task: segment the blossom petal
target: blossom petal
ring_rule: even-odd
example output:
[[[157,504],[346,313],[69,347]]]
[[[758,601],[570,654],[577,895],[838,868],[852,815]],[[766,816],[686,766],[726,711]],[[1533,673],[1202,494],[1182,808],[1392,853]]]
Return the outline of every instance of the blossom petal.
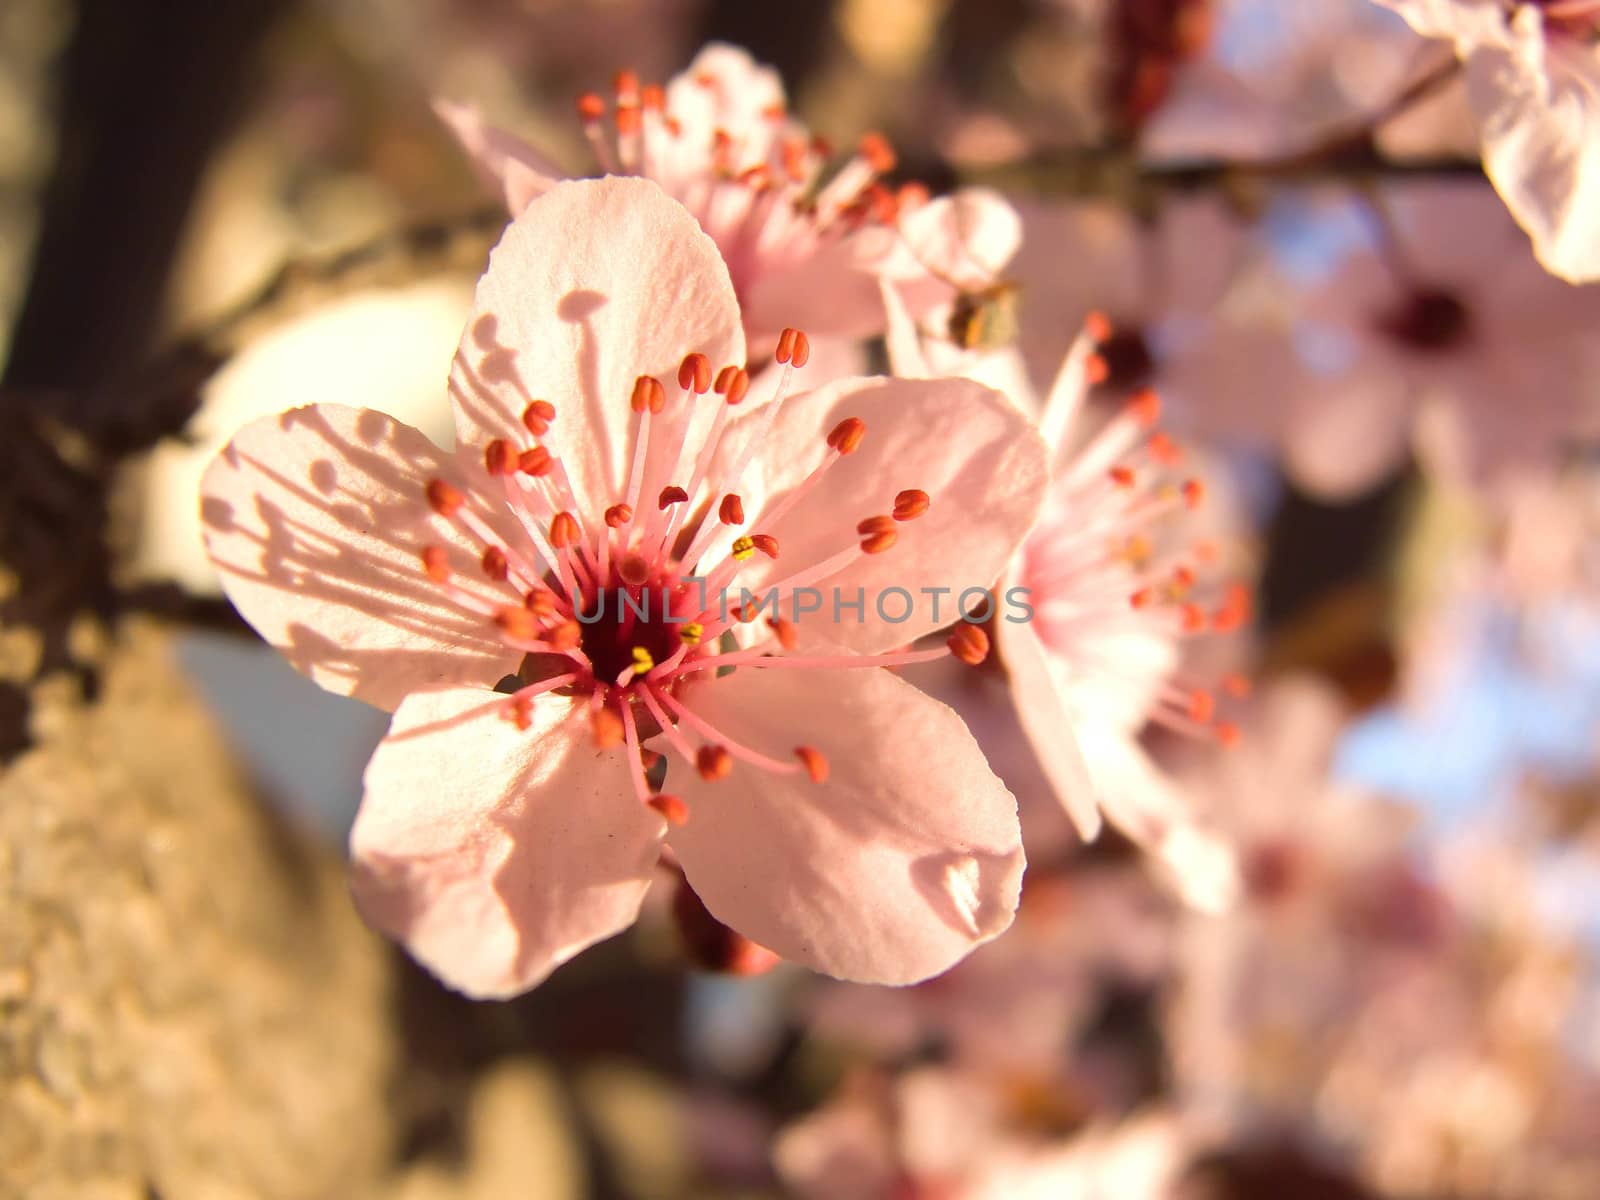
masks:
[[[1002,658],[1008,674],[1018,718],[1059,801],[1086,842],[1098,836],[1101,826],[1098,798],[1073,730],[1074,720],[1052,676],[1052,665],[1040,640],[1028,623],[1002,619],[994,623]]]
[[[475,107],[438,98],[433,104],[434,112],[457,139],[483,175],[503,192],[508,211],[513,214],[520,212],[533,199],[565,177],[565,172],[519,137],[490,125]]]
[[[531,988],[577,952],[629,926],[637,914],[658,855],[663,820],[632,796],[623,755],[594,748],[574,701],[548,696],[535,700],[526,731],[506,718],[507,699],[483,689],[453,688],[414,694],[403,703],[366,770],[364,799],[351,833],[355,900],[368,922],[405,945],[417,959],[452,987],[474,997],[506,997]]]
[[[689,821],[669,834],[691,885],[718,919],[782,956],[829,974],[856,981],[907,984],[937,974],[1009,926],[1017,903],[1024,860],[1014,798],[991,772],[970,733],[951,710],[880,668],[828,671],[741,667],[728,677],[703,683],[687,699],[696,714],[725,736],[775,757],[788,755],[798,743],[816,747],[831,764],[827,782],[814,784],[806,774],[770,774],[740,763],[730,779],[709,783],[673,764],[667,786],[688,801]]]
[[[261,419],[243,428],[212,462],[201,483],[201,522],[206,548],[228,597],[246,620],[298,670],[326,689],[390,709],[419,687],[464,683],[488,685],[515,667],[521,655],[503,645],[490,622],[463,611],[424,575],[419,556],[425,544],[446,546],[467,590],[488,599],[496,593],[475,568],[479,553],[430,512],[424,500],[425,483],[435,477],[449,479],[471,496],[467,467],[440,451],[420,432],[380,412],[320,404]],[[510,519],[484,508],[479,515],[491,526]]]
[[[1532,238],[1536,256],[1549,272],[1575,283],[1600,280],[1600,64],[1591,45],[1569,45],[1545,35],[1537,8],[1526,6],[1518,12],[1504,45],[1483,45],[1466,59],[1467,95],[1480,124],[1485,171],[1518,223]]]
[[[956,287],[974,291],[995,284],[1022,243],[1022,220],[1015,208],[993,189],[972,187],[930,201],[902,217],[899,227],[905,250],[914,261],[913,275],[929,273]]]
[[[478,287],[472,314],[452,371],[451,394],[460,444],[479,447],[496,435],[528,441],[520,417],[532,399],[552,402],[558,412],[545,442],[558,453],[572,479],[583,516],[594,516],[622,498],[638,417],[630,411],[630,396],[639,375],[655,376],[667,391],[668,406],[652,420],[652,457],[642,494],[655,495],[664,484],[682,421],[699,413],[709,423],[711,405],[685,406],[677,382],[678,369],[689,352],[705,353],[715,367],[745,360],[740,314],[726,267],[714,244],[688,212],[648,180],[612,177],[560,183],[532,202],[507,228]]]
[[[737,581],[753,591],[858,544],[857,523],[867,517],[890,514],[898,491],[917,488],[932,501],[926,514],[896,526],[897,542],[888,552],[858,557],[851,565],[813,584],[824,596],[821,612],[799,618],[834,642],[862,652],[888,649],[954,622],[962,593],[968,605],[981,605],[979,592],[992,586],[1038,513],[1047,485],[1046,446],[1027,418],[1000,394],[966,379],[920,381],[860,378],[837,382],[787,401],[768,429],[763,413],[744,417],[728,433],[723,461],[756,438],[760,447],[740,486],[753,531],[774,534],[780,546],[780,560],[750,564]],[[781,499],[825,458],[828,433],[847,417],[861,418],[868,430],[858,449],[832,465],[818,486],[775,523],[763,523],[762,508]],[[851,602],[861,588],[865,613],[834,612],[833,589]]]

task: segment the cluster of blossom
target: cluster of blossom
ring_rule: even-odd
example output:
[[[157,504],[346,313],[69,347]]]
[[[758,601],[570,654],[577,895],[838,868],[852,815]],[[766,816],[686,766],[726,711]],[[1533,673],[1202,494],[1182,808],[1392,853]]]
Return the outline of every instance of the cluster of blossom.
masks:
[[[1287,675],[1252,693],[1246,463],[1267,463],[1308,493],[1344,499],[1395,475],[1412,456],[1447,495],[1476,491],[1505,555],[1437,605],[1457,617],[1469,592],[1518,620],[1556,608],[1584,703],[1540,691],[1534,705],[1572,711],[1558,769],[1542,773],[1555,731],[1534,730],[1496,761],[1506,793],[1600,777],[1594,494],[1556,472],[1565,451],[1600,433],[1599,288],[1600,222],[1585,190],[1600,4],[1382,0],[1461,58],[1490,181],[1380,182],[1359,197],[1328,183],[1287,188],[1254,215],[1214,197],[1167,200],[1156,214],[895,183],[895,151],[876,133],[841,155],[792,116],[775,73],[718,44],[661,87],[626,72],[576,105],[596,177],[574,178],[529,144],[452,100],[435,107],[510,210],[439,397],[455,423],[453,450],[377,410],[321,404],[256,421],[222,450],[201,485],[205,544],[232,604],[295,667],[323,687],[393,712],[349,840],[361,913],[449,986],[477,998],[512,997],[637,920],[654,883],[698,964],[750,975],[790,962],[842,982],[808,980],[793,1013],[808,1041],[853,1043],[863,1064],[773,1142],[774,1169],[797,1194],[836,1197],[1166,1196],[1203,1151],[1291,1122],[1344,1149],[1365,1176],[1398,1193],[1582,1195],[1600,1169],[1550,1095],[1593,1096],[1596,1074],[1561,1049],[1585,988],[1577,942],[1534,916],[1539,838],[1420,854],[1399,784],[1338,763],[1406,722],[1367,725],[1323,682]],[[1092,1044],[1108,989],[1161,1007],[1173,1085],[1153,1089]],[[1172,82],[1140,102],[1139,126],[1182,154],[1187,71],[1216,70],[1185,41]],[[1384,1085],[1398,1057],[1429,1080],[1404,1094]],[[1408,651],[1407,687],[1430,676],[1420,647]],[[1474,900],[1492,874],[1510,912]],[[889,374],[864,375],[870,345]],[[1501,585],[1539,579],[1536,598]]]

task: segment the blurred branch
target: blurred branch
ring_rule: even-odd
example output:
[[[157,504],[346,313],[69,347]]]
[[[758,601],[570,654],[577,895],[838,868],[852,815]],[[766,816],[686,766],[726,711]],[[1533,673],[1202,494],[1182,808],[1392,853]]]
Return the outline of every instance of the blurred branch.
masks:
[[[1397,160],[1384,156],[1377,147],[1378,130],[1458,76],[1461,64],[1452,54],[1420,75],[1380,108],[1328,132],[1304,150],[1255,160],[1202,159],[1161,163],[1139,162],[1136,148],[1121,145],[1046,152],[1017,162],[962,171],[966,181],[1005,188],[1022,186],[1056,195],[1120,197],[1137,207],[1166,193],[1214,190],[1239,193],[1262,183],[1294,183],[1341,182],[1361,186],[1380,178],[1482,177],[1481,161],[1451,156]]]

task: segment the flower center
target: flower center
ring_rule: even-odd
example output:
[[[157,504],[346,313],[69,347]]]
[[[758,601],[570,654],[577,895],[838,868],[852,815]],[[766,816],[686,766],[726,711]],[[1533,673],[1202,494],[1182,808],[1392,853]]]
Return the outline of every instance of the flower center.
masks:
[[[491,623],[501,641],[524,655],[516,686],[504,705],[507,718],[528,729],[534,699],[550,691],[583,698],[594,741],[601,747],[627,746],[638,796],[676,823],[688,818],[682,799],[650,791],[643,739],[659,733],[707,781],[727,778],[737,760],[776,773],[804,773],[820,784],[830,770],[822,750],[803,744],[772,753],[738,743],[695,712],[693,695],[728,669],[821,669],[892,666],[954,655],[976,665],[987,655],[988,639],[976,626],[960,624],[944,648],[877,655],[794,655],[797,631],[782,615],[798,589],[833,575],[864,556],[888,552],[898,542],[898,527],[927,511],[930,497],[915,488],[898,491],[882,513],[865,517],[842,538],[839,550],[763,585],[760,611],[743,611],[729,591],[752,558],[779,559],[779,541],[766,531],[826,482],[831,468],[859,448],[867,429],[859,418],[845,418],[827,435],[824,459],[807,477],[749,522],[737,488],[783,405],[793,375],[809,359],[809,341],[801,331],[787,328],[776,340],[775,359],[783,368],[774,399],[750,419],[755,425],[736,455],[723,445],[728,414],[744,400],[750,382],[745,368],[729,365],[714,373],[706,355],[691,352],[680,364],[675,428],[667,423],[668,393],[658,378],[640,376],[629,399],[636,431],[623,497],[600,512],[584,512],[558,453],[543,440],[557,416],[554,404],[534,399],[522,414],[523,438],[494,438],[484,449],[487,489],[470,497],[442,478],[428,482],[425,498],[438,519],[448,520],[482,549],[476,569],[506,590],[502,603],[492,605],[454,584],[452,554],[441,544],[428,545],[421,554],[423,571],[463,608]],[[653,441],[667,436],[672,481],[651,498],[642,493]],[[769,636],[749,649],[721,652],[722,635],[761,616]],[[715,411],[701,438],[692,438],[692,406],[714,402]],[[458,359],[453,389],[482,388],[470,366]],[[495,532],[496,518],[510,516],[524,536],[507,540]]]
[[[1408,348],[1423,354],[1439,354],[1458,349],[1473,338],[1473,313],[1462,300],[1447,290],[1435,288],[1420,288],[1413,291],[1396,306],[1378,315],[1376,322],[1378,328]]]

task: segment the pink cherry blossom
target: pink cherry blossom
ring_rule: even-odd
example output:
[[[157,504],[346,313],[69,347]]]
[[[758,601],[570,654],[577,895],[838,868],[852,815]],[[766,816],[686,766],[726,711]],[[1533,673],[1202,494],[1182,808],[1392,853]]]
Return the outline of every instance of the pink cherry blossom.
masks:
[[[1591,337],[1600,313],[1600,287],[1572,287],[1538,268],[1521,233],[1486,189],[1464,182],[1393,184],[1378,194],[1386,228],[1376,242],[1355,249],[1302,298],[1298,315],[1302,333],[1332,353],[1311,354],[1272,388],[1273,403],[1287,415],[1282,434],[1286,463],[1305,487],[1334,497],[1363,489],[1393,470],[1415,444],[1425,465],[1451,480],[1480,486],[1515,470],[1546,463],[1567,441],[1600,430],[1600,406],[1593,384],[1598,363]]]
[[[882,330],[883,317],[877,290],[878,275],[896,248],[896,197],[879,180],[895,163],[893,151],[881,135],[867,134],[854,154],[833,171],[829,147],[789,115],[779,76],[736,47],[711,43],[667,87],[643,86],[631,71],[617,76],[613,105],[594,93],[580,98],[579,113],[599,171],[651,178],[692,212],[721,249],[738,295],[753,359],[768,356],[785,324],[802,326],[819,339],[866,337]],[[566,173],[513,134],[488,126],[476,109],[442,101],[435,108],[483,170],[501,187],[513,214]]]
[[[689,214],[648,180],[613,179],[555,184],[514,219],[492,257],[449,377],[459,450],[449,454],[379,411],[327,405],[291,411],[244,428],[213,464],[202,486],[207,546],[233,604],[292,664],[324,686],[395,711],[389,734],[371,760],[351,844],[361,911],[456,989],[496,997],[530,988],[572,955],[632,923],[665,840],[714,917],[786,958],[844,978],[904,984],[939,972],[1010,924],[1024,865],[1014,804],[956,715],[881,668],[947,656],[982,659],[983,631],[961,624],[945,648],[889,652],[943,625],[923,590],[995,579],[1036,514],[1045,486],[1045,450],[1025,419],[999,396],[968,381],[839,380],[809,394],[786,394],[808,357],[808,338],[790,329],[779,338],[779,395],[740,406],[749,385],[739,307],[719,252]],[[787,603],[806,585],[863,601],[860,609],[789,616],[720,608],[721,591],[750,585]],[[879,593],[895,586],[917,598],[903,621],[877,618]],[[658,754],[671,755],[669,795],[646,780]]]
[[[1422,35],[1450,40],[1465,67],[1468,96],[1479,127],[1485,171],[1520,226],[1530,235],[1539,261],[1554,274],[1576,283],[1600,280],[1600,108],[1595,98],[1600,82],[1600,6],[1590,0],[1378,0],[1401,14]]]
[[[1041,517],[1001,582],[1001,595],[1022,588],[1034,613],[1031,620],[996,619],[994,626],[1020,721],[1055,792],[1085,839],[1098,836],[1102,810],[1120,830],[1151,850],[1189,900],[1206,908],[1226,904],[1234,885],[1228,850],[1189,820],[1183,797],[1143,751],[1137,736],[1151,722],[1181,733],[1230,742],[1235,730],[1219,717],[1219,693],[1184,678],[1183,643],[1202,633],[1237,631],[1250,617],[1248,589],[1216,580],[1217,545],[1185,536],[1188,514],[1205,500],[1204,480],[1181,472],[1184,452],[1157,427],[1162,403],[1154,392],[1141,390],[1110,420],[1099,421],[1085,406],[1087,390],[1107,369],[1096,347],[1112,335],[1104,318],[1096,316],[1072,346],[1044,403],[1034,400],[1015,347],[963,352],[920,329],[886,284],[891,362],[898,374],[920,377],[980,373],[981,377],[1018,379],[1011,393],[1037,417],[1052,456],[1052,484]],[[1243,692],[1244,679],[1229,675],[1227,688]]]
[[[1030,1127],[1004,1080],[969,1071],[923,1067],[892,1079],[870,1074],[853,1077],[827,1105],[781,1131],[773,1155],[781,1178],[803,1200],[1163,1200],[1171,1194],[1193,1148],[1193,1141],[1172,1114],[1157,1110],[1139,1112],[1116,1124],[1094,1122],[1068,1137]]]

